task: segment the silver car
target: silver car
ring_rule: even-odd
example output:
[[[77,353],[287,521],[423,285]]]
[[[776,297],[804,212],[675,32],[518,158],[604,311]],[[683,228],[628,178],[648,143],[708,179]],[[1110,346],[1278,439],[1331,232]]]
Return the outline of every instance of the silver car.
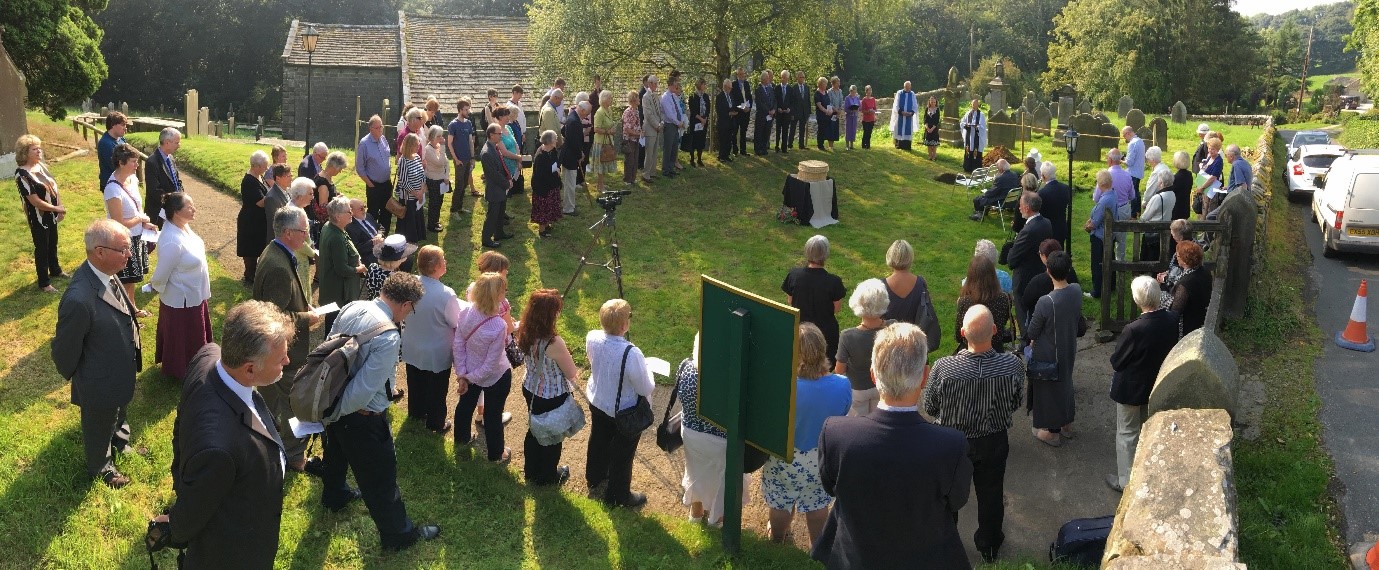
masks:
[[[1325,174],[1335,160],[1345,152],[1344,147],[1329,144],[1321,145],[1309,144],[1296,148],[1289,157],[1284,174],[1287,184],[1289,198],[1293,198],[1301,194],[1313,194],[1317,189],[1314,182],[1317,177]]]

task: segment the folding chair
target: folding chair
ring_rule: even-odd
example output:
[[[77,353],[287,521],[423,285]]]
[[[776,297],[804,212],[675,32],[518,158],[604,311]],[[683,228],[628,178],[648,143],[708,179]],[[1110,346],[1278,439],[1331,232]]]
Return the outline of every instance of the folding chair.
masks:
[[[1002,201],[998,204],[987,207],[987,211],[995,210],[999,217],[1002,227],[1008,227],[1004,220],[1004,214],[1008,211],[1013,213],[1018,211],[1018,204],[1023,191],[1022,187],[1016,187],[1007,191],[1007,194]]]
[[[964,187],[979,194],[986,190],[993,179],[991,169],[987,167],[974,169],[971,174],[959,173],[955,179],[955,185]]]

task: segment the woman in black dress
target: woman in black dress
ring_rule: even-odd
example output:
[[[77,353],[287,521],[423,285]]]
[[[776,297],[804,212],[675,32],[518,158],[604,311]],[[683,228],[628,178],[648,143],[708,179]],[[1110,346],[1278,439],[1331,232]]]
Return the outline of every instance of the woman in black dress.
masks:
[[[311,226],[313,243],[319,243],[321,228],[330,222],[326,207],[338,194],[332,179],[347,167],[347,161],[345,156],[342,152],[336,151],[329,154],[324,162],[321,170],[313,179],[314,187],[313,198],[307,211]]]
[[[1204,326],[1207,311],[1213,287],[1211,271],[1202,266],[1203,254],[1201,246],[1192,241],[1182,241],[1177,244],[1176,254],[1177,260],[1183,271],[1176,283],[1171,290],[1172,300],[1170,309],[1181,317],[1181,334],[1185,335]]]
[[[1173,166],[1177,169],[1169,190],[1175,194],[1175,202],[1172,212],[1172,220],[1186,219],[1190,216],[1191,198],[1191,193],[1193,185],[1193,175],[1188,169],[1190,165],[1190,159],[1185,151],[1177,151],[1173,157]]]
[[[250,167],[241,182],[240,194],[242,205],[237,217],[236,232],[236,254],[243,259],[244,266],[243,283],[253,284],[258,259],[267,244],[268,231],[264,203],[269,188],[263,183],[263,176],[269,167],[269,156],[262,151],[255,151],[250,158]]]
[[[940,117],[935,96],[928,97],[928,99],[923,116],[923,123],[924,127],[923,136],[923,144],[928,148],[929,158],[932,161],[936,159],[936,150],[940,143],[939,137]]]
[[[560,175],[556,172],[557,154],[555,146],[557,135],[554,130],[545,130],[539,137],[540,145],[533,159],[532,202],[530,220],[539,226],[539,237],[550,237],[552,225],[562,217],[560,191],[561,184]]]
[[[782,285],[782,291],[787,294],[787,304],[799,309],[801,322],[813,322],[825,336],[830,362],[837,351],[840,330],[836,315],[847,292],[840,277],[823,269],[829,254],[829,242],[825,236],[816,235],[808,239],[805,246],[806,265],[790,270]]]
[[[703,152],[707,146],[708,125],[710,117],[710,102],[711,97],[707,94],[705,80],[701,78],[695,81],[696,92],[689,97],[687,104],[691,119],[689,125],[685,128],[689,131],[686,136],[691,139],[689,146],[691,165],[705,166],[702,159]]]
[[[816,119],[816,149],[824,151],[824,140],[831,140],[831,120],[834,113],[830,97],[827,90],[828,83],[826,78],[820,76],[816,81],[816,91],[814,95],[814,103]]]

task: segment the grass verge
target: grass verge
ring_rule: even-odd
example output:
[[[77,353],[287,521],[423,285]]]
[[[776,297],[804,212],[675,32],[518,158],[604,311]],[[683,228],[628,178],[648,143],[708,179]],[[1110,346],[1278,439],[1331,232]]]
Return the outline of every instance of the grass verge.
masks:
[[[1298,301],[1305,298],[1311,258],[1302,234],[1303,217],[1291,215],[1285,192],[1274,192],[1268,213],[1270,226],[1263,263],[1251,288],[1245,318],[1231,323],[1222,336],[1242,366],[1242,373],[1257,375],[1266,389],[1260,436],[1252,441],[1236,438],[1233,452],[1238,499],[1241,559],[1253,569],[1338,568],[1347,567],[1336,526],[1338,509],[1326,490],[1333,466],[1320,441],[1321,428],[1317,415],[1320,404],[1314,385],[1314,363],[1324,339],[1311,316],[1309,304]],[[1283,143],[1276,144],[1275,164],[1284,165]],[[1271,176],[1266,183],[1278,182]]]

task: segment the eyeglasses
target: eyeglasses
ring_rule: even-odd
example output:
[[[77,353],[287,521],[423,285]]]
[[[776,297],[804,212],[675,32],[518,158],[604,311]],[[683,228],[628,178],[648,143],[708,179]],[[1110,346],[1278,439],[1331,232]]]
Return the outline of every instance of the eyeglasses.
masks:
[[[132,251],[130,247],[126,247],[122,249],[117,249],[101,245],[97,245],[98,248],[105,249],[125,257],[128,257],[132,255]]]
[[[286,231],[291,231],[300,232],[304,234],[309,234],[309,230],[305,229],[295,228],[291,228]]]

